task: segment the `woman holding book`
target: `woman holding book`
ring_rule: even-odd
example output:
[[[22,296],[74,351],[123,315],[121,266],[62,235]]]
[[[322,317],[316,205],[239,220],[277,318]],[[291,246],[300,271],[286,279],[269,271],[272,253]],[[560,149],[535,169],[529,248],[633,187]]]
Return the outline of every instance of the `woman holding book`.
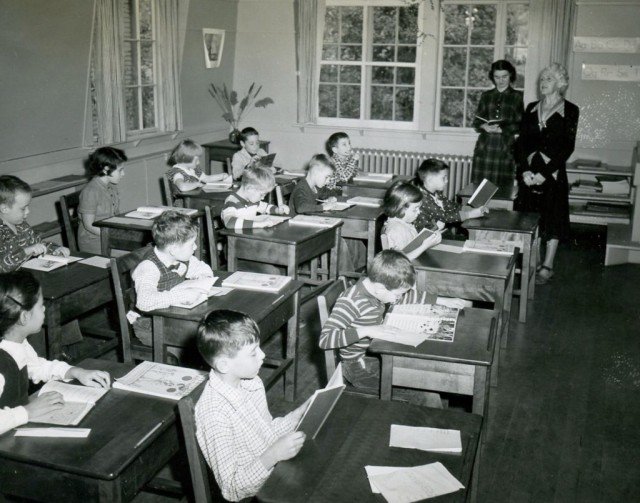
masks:
[[[472,175],[472,181],[478,185],[485,177],[498,186],[512,186],[515,175],[515,164],[513,154],[513,145],[520,126],[523,110],[523,93],[512,88],[512,84],[516,78],[516,70],[510,62],[505,60],[498,60],[492,64],[489,73],[489,78],[495,87],[482,93],[473,124],[474,129],[480,133],[474,151]]]
[[[542,242],[546,244],[546,252],[536,280],[537,284],[546,284],[554,275],[553,265],[559,241],[568,237],[569,225],[568,181],[566,171],[566,162],[574,151],[579,113],[579,107],[563,98],[569,83],[567,69],[555,63],[542,70],[539,81],[541,100],[529,104],[523,117],[516,149],[517,175],[519,190],[514,208],[519,211],[539,212],[541,216],[540,231]]]

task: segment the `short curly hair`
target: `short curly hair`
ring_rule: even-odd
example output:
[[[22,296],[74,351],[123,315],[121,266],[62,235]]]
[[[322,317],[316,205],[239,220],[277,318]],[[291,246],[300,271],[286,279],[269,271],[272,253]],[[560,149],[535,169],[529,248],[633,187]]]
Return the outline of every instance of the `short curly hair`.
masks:
[[[564,66],[559,63],[553,63],[541,71],[540,76],[546,73],[550,73],[556,80],[558,84],[560,94],[564,95],[569,84],[569,75],[567,70]]]

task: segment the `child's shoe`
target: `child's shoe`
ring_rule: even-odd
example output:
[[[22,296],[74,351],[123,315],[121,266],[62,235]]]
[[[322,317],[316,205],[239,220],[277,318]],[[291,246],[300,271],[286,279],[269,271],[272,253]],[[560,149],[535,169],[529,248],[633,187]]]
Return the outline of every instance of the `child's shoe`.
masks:
[[[365,368],[363,360],[357,359],[359,360],[343,360],[342,363],[343,377],[355,388],[373,392],[379,392],[379,376],[370,372]]]

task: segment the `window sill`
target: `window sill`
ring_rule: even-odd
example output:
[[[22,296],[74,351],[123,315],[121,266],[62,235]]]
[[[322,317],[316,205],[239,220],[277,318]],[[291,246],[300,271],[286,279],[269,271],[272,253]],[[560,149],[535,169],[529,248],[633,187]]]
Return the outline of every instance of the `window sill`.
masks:
[[[465,129],[459,130],[454,128],[433,130],[405,129],[400,129],[384,127],[373,127],[340,125],[313,124],[294,123],[293,127],[297,128],[303,133],[307,131],[311,132],[316,131],[332,131],[341,130],[345,131],[356,132],[361,136],[375,136],[379,134],[390,135],[398,135],[406,138],[409,135],[423,139],[443,137],[459,139],[463,141],[467,141],[471,139],[476,139],[478,135],[473,129]]]

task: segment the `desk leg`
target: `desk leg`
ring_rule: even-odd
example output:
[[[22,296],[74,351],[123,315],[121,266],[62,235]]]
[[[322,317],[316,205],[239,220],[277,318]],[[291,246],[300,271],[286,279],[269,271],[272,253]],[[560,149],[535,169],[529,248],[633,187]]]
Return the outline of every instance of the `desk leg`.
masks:
[[[237,270],[236,242],[236,237],[228,236],[227,245],[227,267],[228,271],[233,272]]]
[[[367,238],[367,251],[366,272],[371,265],[375,254],[376,232],[376,221],[368,221]]]
[[[392,387],[393,367],[394,359],[393,355],[382,354],[381,367],[380,400],[391,400],[392,394]]]
[[[100,231],[101,245],[101,249],[102,255],[106,257],[110,257],[110,251],[111,253],[110,244],[110,231],[108,227],[102,227]]]
[[[288,319],[287,325],[286,358],[292,358],[293,361],[290,367],[285,371],[285,399],[288,401],[294,401],[296,396],[297,388],[298,351],[299,316],[300,300],[300,293],[298,290],[292,298],[294,304],[293,315]]]
[[[203,215],[198,218],[198,228],[197,247],[195,255],[199,260],[203,260],[204,250],[204,236],[206,232],[205,219]],[[210,262],[213,259],[209,258]]]
[[[540,243],[539,230],[537,227],[531,242],[532,250],[532,267],[534,271],[537,269],[538,264],[540,261]],[[535,286],[535,281],[530,281],[528,296],[530,300],[534,300]]]
[[[513,291],[515,279],[515,266],[514,266],[506,286],[504,294],[504,307],[502,311],[503,322],[505,325],[499,342],[502,349],[506,349],[508,344],[508,339],[510,331],[510,324],[511,308],[513,301]]]
[[[519,302],[519,322],[526,322],[527,313],[528,297],[531,270],[532,246],[531,237],[529,236],[524,239],[523,261],[521,269],[521,280]]]
[[[340,260],[339,259],[340,255],[339,250],[341,239],[341,227],[336,227],[334,236],[335,242],[333,246],[330,251],[330,262],[328,276],[328,280],[334,280],[338,277],[340,264]]]
[[[478,414],[483,416],[484,429],[488,428],[488,418],[486,413],[488,412],[488,397],[489,391],[488,372],[490,371],[489,367],[478,365],[476,365],[474,369],[474,385],[473,396],[472,413]]]
[[[62,347],[61,338],[62,340],[60,308],[59,303],[54,301],[53,303],[48,303],[46,307],[45,323],[46,325],[46,339],[45,339],[47,359],[51,360],[60,358],[62,351]]]
[[[293,278],[293,279],[297,279],[298,273],[298,265],[296,249],[296,244],[291,244],[287,246],[287,275]]]
[[[204,147],[204,170],[207,175],[211,175],[211,168],[210,164],[211,160],[211,153],[209,148],[208,147]]]
[[[162,316],[153,316],[152,321],[152,353],[153,361],[156,362],[164,363],[164,324]]]

